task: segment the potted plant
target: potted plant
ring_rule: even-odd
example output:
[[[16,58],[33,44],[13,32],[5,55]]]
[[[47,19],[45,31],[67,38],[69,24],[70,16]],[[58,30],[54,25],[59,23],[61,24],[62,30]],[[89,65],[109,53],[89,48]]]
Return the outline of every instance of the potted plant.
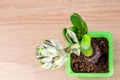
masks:
[[[66,62],[66,71],[68,75],[78,77],[108,77],[112,75],[113,73],[113,44],[112,37],[111,33],[107,32],[88,32],[88,30],[87,26],[85,22],[77,13],[73,13],[70,17],[71,23],[72,21],[73,26],[69,28],[64,28],[63,30],[63,34],[67,42],[67,47],[63,49],[61,44],[55,39],[53,39],[45,40],[42,45],[37,47],[36,52],[36,56],[39,60],[40,58],[40,63],[41,63],[43,68],[55,70],[54,69],[60,68],[59,67]]]

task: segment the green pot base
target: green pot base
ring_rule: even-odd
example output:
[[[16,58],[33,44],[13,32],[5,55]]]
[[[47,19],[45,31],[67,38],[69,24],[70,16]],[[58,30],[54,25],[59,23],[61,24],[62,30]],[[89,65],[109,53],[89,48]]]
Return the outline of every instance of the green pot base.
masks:
[[[70,62],[70,55],[69,55],[67,60],[66,63],[66,73],[70,76],[78,77],[82,77],[91,78],[89,77],[93,78],[97,78],[98,76],[98,78],[102,77],[100,78],[105,77],[110,77],[113,73],[113,41],[111,33],[107,32],[90,32],[89,35],[90,33],[91,37],[100,38],[98,37],[103,37],[107,39],[108,41],[109,50],[108,51],[108,68],[109,72],[107,73],[77,73],[73,72],[70,65],[71,65]],[[66,45],[69,46],[69,43]]]

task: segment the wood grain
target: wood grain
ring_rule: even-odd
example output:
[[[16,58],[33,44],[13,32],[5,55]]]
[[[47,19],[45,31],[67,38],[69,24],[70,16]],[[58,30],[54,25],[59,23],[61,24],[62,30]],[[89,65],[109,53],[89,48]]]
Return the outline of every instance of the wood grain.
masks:
[[[85,20],[88,24],[89,28],[89,31],[108,31],[112,33],[113,34],[114,42],[114,74],[112,77],[108,78],[103,78],[97,80],[118,80],[119,80],[120,70],[119,66],[120,64],[120,25],[119,27],[120,19],[120,0],[0,0],[0,80],[87,80],[83,78],[77,78],[69,77],[65,72],[65,65],[63,66],[59,69],[55,71],[50,71],[41,69],[39,65],[39,61],[35,59],[35,50],[36,46],[40,44],[43,40],[52,37],[56,38],[61,41],[61,42],[65,47],[65,41],[62,35],[62,30],[64,27],[68,27],[72,25],[71,24],[69,19],[70,13],[71,15],[74,11],[80,14]],[[88,79],[91,80],[96,80],[98,79]]]

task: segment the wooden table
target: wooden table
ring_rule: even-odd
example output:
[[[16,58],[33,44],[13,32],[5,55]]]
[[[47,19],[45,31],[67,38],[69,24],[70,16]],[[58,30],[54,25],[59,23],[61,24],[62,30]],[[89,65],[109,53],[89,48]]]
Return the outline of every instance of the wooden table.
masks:
[[[65,41],[62,35],[62,28],[67,27],[71,26],[71,21],[70,23],[69,16],[74,12],[76,12],[80,14],[84,19],[87,23],[89,28],[89,31],[108,31],[112,33],[113,34],[114,42],[114,74],[112,77],[108,78],[103,78],[97,80],[118,80],[119,80],[120,74],[120,25],[119,27],[120,21],[120,0],[0,0],[0,80],[86,80],[86,78],[75,78],[68,76],[65,72],[65,65],[60,68],[60,69],[53,71],[45,70],[39,67],[39,62],[35,57],[35,50],[36,46],[40,44],[44,39],[53,38],[53,37],[58,39],[64,46],[65,48]],[[91,80],[96,80],[98,79],[88,79]]]

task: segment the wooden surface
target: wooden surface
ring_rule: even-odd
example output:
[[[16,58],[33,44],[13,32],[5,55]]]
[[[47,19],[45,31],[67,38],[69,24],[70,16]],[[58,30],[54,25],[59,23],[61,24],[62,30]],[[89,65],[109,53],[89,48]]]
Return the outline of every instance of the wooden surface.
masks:
[[[65,72],[65,65],[63,66],[59,69],[54,71],[50,71],[41,69],[39,65],[39,61],[35,59],[35,50],[36,46],[40,44],[44,39],[52,38],[53,37],[58,39],[65,47],[65,41],[62,35],[62,28],[71,26],[70,19],[69,21],[69,16],[74,12],[78,13],[84,18],[88,25],[89,29],[89,31],[108,31],[112,33],[113,34],[114,42],[114,74],[113,76],[109,78],[93,79],[89,79],[90,80],[119,80],[120,72],[120,0],[0,0],[0,80],[87,80],[87,79],[81,78],[75,78],[68,76]]]

